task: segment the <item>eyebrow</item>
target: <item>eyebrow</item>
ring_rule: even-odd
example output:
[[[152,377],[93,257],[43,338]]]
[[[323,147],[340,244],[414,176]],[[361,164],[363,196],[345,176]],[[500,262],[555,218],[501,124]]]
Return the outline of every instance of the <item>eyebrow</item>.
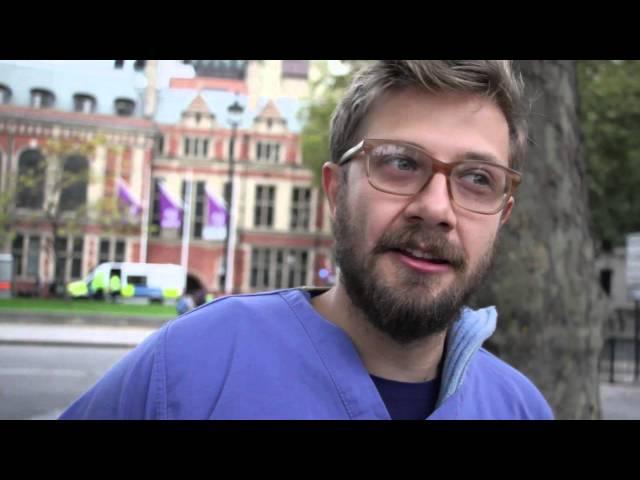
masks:
[[[456,160],[467,161],[479,161],[489,163],[493,163],[498,165],[502,165],[502,164],[497,157],[491,154],[480,152],[465,152],[463,155],[456,156]]]
[[[502,162],[499,161],[497,157],[492,154],[488,153],[480,152],[468,151],[462,154],[454,156],[454,161],[479,161],[489,163],[493,163],[498,165],[502,165]],[[413,142],[407,141],[400,141],[403,143],[412,146],[421,151],[424,152],[431,157],[438,158],[431,153],[422,146]]]

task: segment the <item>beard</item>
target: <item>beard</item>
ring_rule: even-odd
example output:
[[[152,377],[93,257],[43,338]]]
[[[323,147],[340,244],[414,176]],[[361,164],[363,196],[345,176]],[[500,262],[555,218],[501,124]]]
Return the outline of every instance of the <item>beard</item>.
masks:
[[[462,248],[451,244],[441,232],[425,228],[424,224],[415,223],[398,230],[388,230],[378,239],[370,255],[363,251],[365,233],[360,222],[353,221],[346,207],[346,202],[340,201],[332,225],[335,237],[334,260],[340,271],[339,279],[354,306],[364,314],[364,318],[378,330],[400,344],[405,345],[444,331],[457,319],[472,293],[479,287],[490,270],[498,242],[493,242],[471,271]],[[423,273],[402,265],[396,265],[396,285],[390,284],[376,268],[382,255],[402,249],[415,248],[421,244],[426,246],[430,254],[447,261],[456,276],[451,286],[443,290],[440,285],[443,281],[440,275]],[[437,294],[438,287],[442,290]]]

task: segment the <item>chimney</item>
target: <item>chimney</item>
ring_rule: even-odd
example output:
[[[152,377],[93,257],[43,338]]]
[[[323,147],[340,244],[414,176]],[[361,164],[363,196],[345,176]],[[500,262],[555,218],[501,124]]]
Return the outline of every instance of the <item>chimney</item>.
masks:
[[[145,72],[147,79],[147,85],[145,91],[144,114],[145,118],[152,118],[154,115],[156,110],[157,96],[157,80],[158,60],[147,60],[146,65]]]

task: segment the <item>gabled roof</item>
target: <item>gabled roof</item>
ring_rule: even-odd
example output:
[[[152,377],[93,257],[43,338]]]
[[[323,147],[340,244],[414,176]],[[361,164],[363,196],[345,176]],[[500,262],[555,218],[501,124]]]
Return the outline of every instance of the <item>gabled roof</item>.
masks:
[[[206,103],[200,94],[190,103],[192,104],[185,110],[190,112],[197,113],[211,114],[210,110]]]
[[[286,120],[288,129],[293,133],[300,133],[301,126],[297,116],[299,111],[303,107],[303,103],[293,98],[279,98],[271,99],[263,97],[258,99],[256,108],[252,109],[247,107],[248,103],[248,96],[221,90],[167,89],[158,91],[158,98],[156,114],[154,120],[161,124],[176,124],[182,119],[182,113],[188,109],[199,95],[210,112],[215,115],[220,127],[225,128],[229,126],[229,118],[227,109],[236,99],[245,108],[239,128],[244,129],[252,129],[255,118],[266,113],[276,113],[276,118],[282,118]]]
[[[257,117],[257,118],[264,119],[269,118],[276,119],[283,118],[279,110],[272,99],[269,99],[264,107]]]

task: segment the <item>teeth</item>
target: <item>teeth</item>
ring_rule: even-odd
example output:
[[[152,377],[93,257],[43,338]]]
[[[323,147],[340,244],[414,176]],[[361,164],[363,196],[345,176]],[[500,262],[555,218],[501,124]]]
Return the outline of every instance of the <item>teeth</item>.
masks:
[[[406,251],[411,255],[418,258],[430,260],[437,259],[437,258],[427,253],[423,252],[419,250],[407,249]]]

